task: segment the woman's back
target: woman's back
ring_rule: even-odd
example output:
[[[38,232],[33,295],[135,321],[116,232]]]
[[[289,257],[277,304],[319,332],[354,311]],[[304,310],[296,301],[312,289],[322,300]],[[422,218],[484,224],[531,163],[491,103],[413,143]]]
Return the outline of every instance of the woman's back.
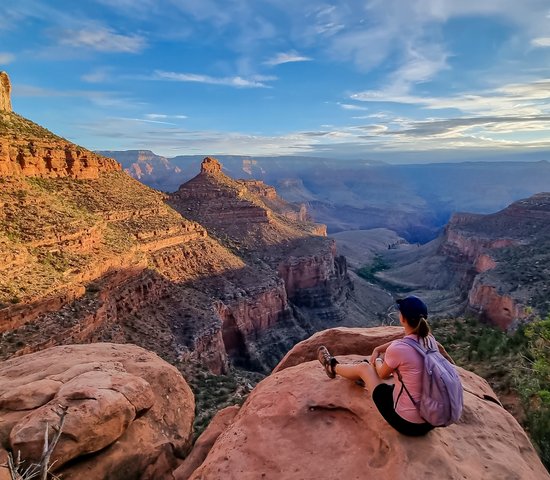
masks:
[[[384,360],[390,368],[399,370],[407,389],[415,401],[419,401],[422,391],[422,372],[424,361],[418,352],[404,342],[396,339],[387,349],[385,355]],[[395,385],[393,393],[394,405],[396,405],[396,412],[405,419],[413,423],[423,423],[424,421],[420,416],[415,406],[407,393],[402,387],[401,383],[394,373]],[[417,335],[411,334],[406,336],[416,341],[420,340]]]

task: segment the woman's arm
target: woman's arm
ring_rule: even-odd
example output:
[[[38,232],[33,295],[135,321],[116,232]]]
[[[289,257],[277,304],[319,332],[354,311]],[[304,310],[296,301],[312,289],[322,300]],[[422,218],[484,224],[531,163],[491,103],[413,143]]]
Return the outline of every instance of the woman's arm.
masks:
[[[440,343],[436,341],[439,351],[447,360],[453,364],[456,364],[452,358],[445,349]]]
[[[391,345],[392,341],[390,341],[382,345],[375,347],[371,355],[371,360],[370,360],[373,365],[375,365],[376,357],[377,359],[380,355],[380,354],[385,352],[390,345]]]
[[[390,377],[393,372],[393,369],[387,365],[388,364],[384,361],[379,357],[374,362],[376,372],[381,379],[386,379]]]

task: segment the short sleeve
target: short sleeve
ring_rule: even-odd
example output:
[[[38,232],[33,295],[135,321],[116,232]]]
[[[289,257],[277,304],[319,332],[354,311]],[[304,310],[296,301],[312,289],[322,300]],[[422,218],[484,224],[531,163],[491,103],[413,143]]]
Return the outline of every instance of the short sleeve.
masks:
[[[399,341],[393,341],[387,349],[385,353],[384,360],[387,365],[394,370],[398,368],[402,362],[403,357],[402,352],[403,347],[407,348],[408,347]]]

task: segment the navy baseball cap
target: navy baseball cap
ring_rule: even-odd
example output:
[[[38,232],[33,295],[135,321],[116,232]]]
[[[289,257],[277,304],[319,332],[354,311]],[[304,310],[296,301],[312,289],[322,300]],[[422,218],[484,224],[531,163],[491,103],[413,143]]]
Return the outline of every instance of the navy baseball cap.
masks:
[[[421,317],[427,318],[428,314],[428,310],[426,304],[419,298],[415,296],[411,295],[403,299],[396,300],[397,308],[403,315],[407,320],[413,321],[420,320]]]

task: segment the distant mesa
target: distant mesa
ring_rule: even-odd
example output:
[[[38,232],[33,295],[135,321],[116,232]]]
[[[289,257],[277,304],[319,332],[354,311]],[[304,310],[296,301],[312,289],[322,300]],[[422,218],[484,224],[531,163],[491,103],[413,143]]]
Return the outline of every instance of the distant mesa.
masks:
[[[0,111],[12,112],[11,97],[11,83],[9,77],[7,73],[1,70],[0,75]]]
[[[216,159],[212,157],[207,157],[202,161],[201,168],[201,174],[217,174],[221,173],[222,167],[221,163]]]

